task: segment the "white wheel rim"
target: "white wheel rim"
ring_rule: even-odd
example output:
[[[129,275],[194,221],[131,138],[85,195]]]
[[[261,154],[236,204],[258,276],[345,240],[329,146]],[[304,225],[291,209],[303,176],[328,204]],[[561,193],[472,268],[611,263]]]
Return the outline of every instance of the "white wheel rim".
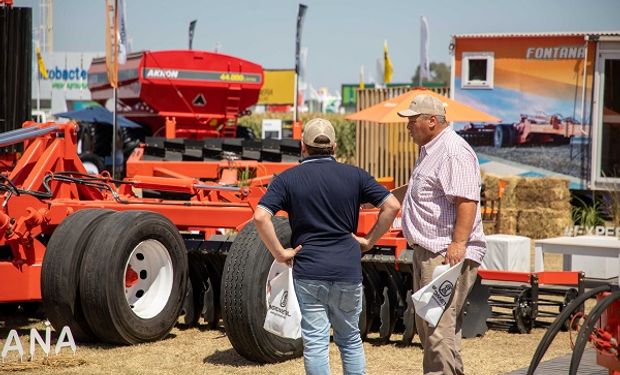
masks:
[[[95,175],[99,174],[99,170],[97,166],[92,162],[86,161],[87,162],[83,162],[83,165],[86,170],[88,174],[92,174]]]
[[[173,284],[173,270],[171,258],[165,246],[157,240],[151,239],[141,242],[134,248],[125,266],[123,283],[127,302],[134,314],[143,319],[150,319],[159,314],[165,307],[170,297]]]

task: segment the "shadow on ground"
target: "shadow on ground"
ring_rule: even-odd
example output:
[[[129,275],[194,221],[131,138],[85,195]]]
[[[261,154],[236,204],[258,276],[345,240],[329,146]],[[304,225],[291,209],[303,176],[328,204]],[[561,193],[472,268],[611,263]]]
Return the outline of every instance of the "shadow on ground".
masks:
[[[204,364],[223,365],[238,367],[252,367],[259,366],[255,363],[247,360],[238,354],[233,348],[221,351],[218,350],[212,354],[204,358],[203,361]]]

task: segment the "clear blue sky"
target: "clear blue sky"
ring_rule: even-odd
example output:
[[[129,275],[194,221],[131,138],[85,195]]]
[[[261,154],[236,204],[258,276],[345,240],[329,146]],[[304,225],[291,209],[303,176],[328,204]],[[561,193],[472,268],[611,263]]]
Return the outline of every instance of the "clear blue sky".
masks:
[[[366,72],[375,75],[376,59],[382,56],[384,39],[388,41],[390,54],[394,67],[394,82],[409,82],[419,62],[419,42],[420,16],[427,16],[430,33],[430,60],[450,63],[448,48],[451,35],[465,33],[581,31],[620,31],[620,0],[434,0],[430,1],[380,0],[305,0],[308,9],[303,30],[302,45],[308,47],[308,78],[315,88],[326,86],[333,90],[339,89],[341,83],[358,83],[360,66],[364,64]],[[295,27],[298,2],[281,0],[231,0],[221,1],[193,0],[127,0],[127,27],[133,50],[186,49],[188,44],[188,23],[194,19],[198,20],[194,40],[194,49],[213,50],[217,42],[222,44],[221,52],[241,57],[260,64],[265,68],[292,68],[294,64]],[[104,0],[55,0],[54,5],[54,51],[104,51]],[[15,0],[16,6],[29,6],[34,8],[33,25],[38,25],[39,13],[38,0]]]

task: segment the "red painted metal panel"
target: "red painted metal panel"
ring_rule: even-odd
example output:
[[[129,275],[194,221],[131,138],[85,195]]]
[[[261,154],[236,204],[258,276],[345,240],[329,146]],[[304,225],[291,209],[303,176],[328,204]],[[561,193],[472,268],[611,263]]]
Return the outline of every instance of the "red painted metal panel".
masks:
[[[159,129],[165,125],[165,116],[174,116],[179,129],[214,129],[228,119],[235,119],[242,112],[257,102],[264,78],[262,67],[258,64],[233,56],[205,51],[187,50],[171,50],[167,51],[144,51],[128,56],[127,63],[119,67],[119,100],[125,109],[122,114],[126,117],[139,123],[148,124],[154,134]],[[103,105],[112,95],[112,91],[107,81],[104,59],[94,59],[89,70],[89,86],[93,99]]]

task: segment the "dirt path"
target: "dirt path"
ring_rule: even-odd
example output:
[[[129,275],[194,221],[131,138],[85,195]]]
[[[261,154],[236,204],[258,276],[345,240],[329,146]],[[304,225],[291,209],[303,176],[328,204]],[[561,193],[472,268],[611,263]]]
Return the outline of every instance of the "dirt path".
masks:
[[[0,373],[39,374],[252,374],[303,374],[303,360],[298,359],[278,364],[258,365],[248,361],[238,355],[231,346],[223,330],[207,331],[175,328],[167,339],[158,342],[127,347],[120,347],[80,344],[74,357],[67,348],[58,356],[51,356],[49,361],[45,361],[40,357],[43,353],[39,350],[34,361],[19,363],[12,352],[6,363],[0,365]],[[470,374],[501,374],[528,365],[537,344],[544,333],[544,329],[536,329],[530,334],[516,334],[498,331],[488,331],[484,337],[464,340],[463,351],[466,368]],[[412,346],[402,347],[397,344],[398,335],[394,335],[390,344],[378,346],[372,345],[372,338],[364,344],[366,353],[368,374],[421,374],[422,350],[416,337]],[[561,333],[549,351],[548,358],[556,357],[570,352],[567,333]],[[331,365],[334,374],[342,373],[337,347],[331,343]],[[24,349],[28,351],[27,330],[20,331]],[[24,328],[34,326],[42,329],[42,323],[35,321],[30,321],[20,327]],[[5,320],[5,328],[18,322],[0,317],[0,321]],[[0,332],[4,341],[9,331],[3,327]]]

